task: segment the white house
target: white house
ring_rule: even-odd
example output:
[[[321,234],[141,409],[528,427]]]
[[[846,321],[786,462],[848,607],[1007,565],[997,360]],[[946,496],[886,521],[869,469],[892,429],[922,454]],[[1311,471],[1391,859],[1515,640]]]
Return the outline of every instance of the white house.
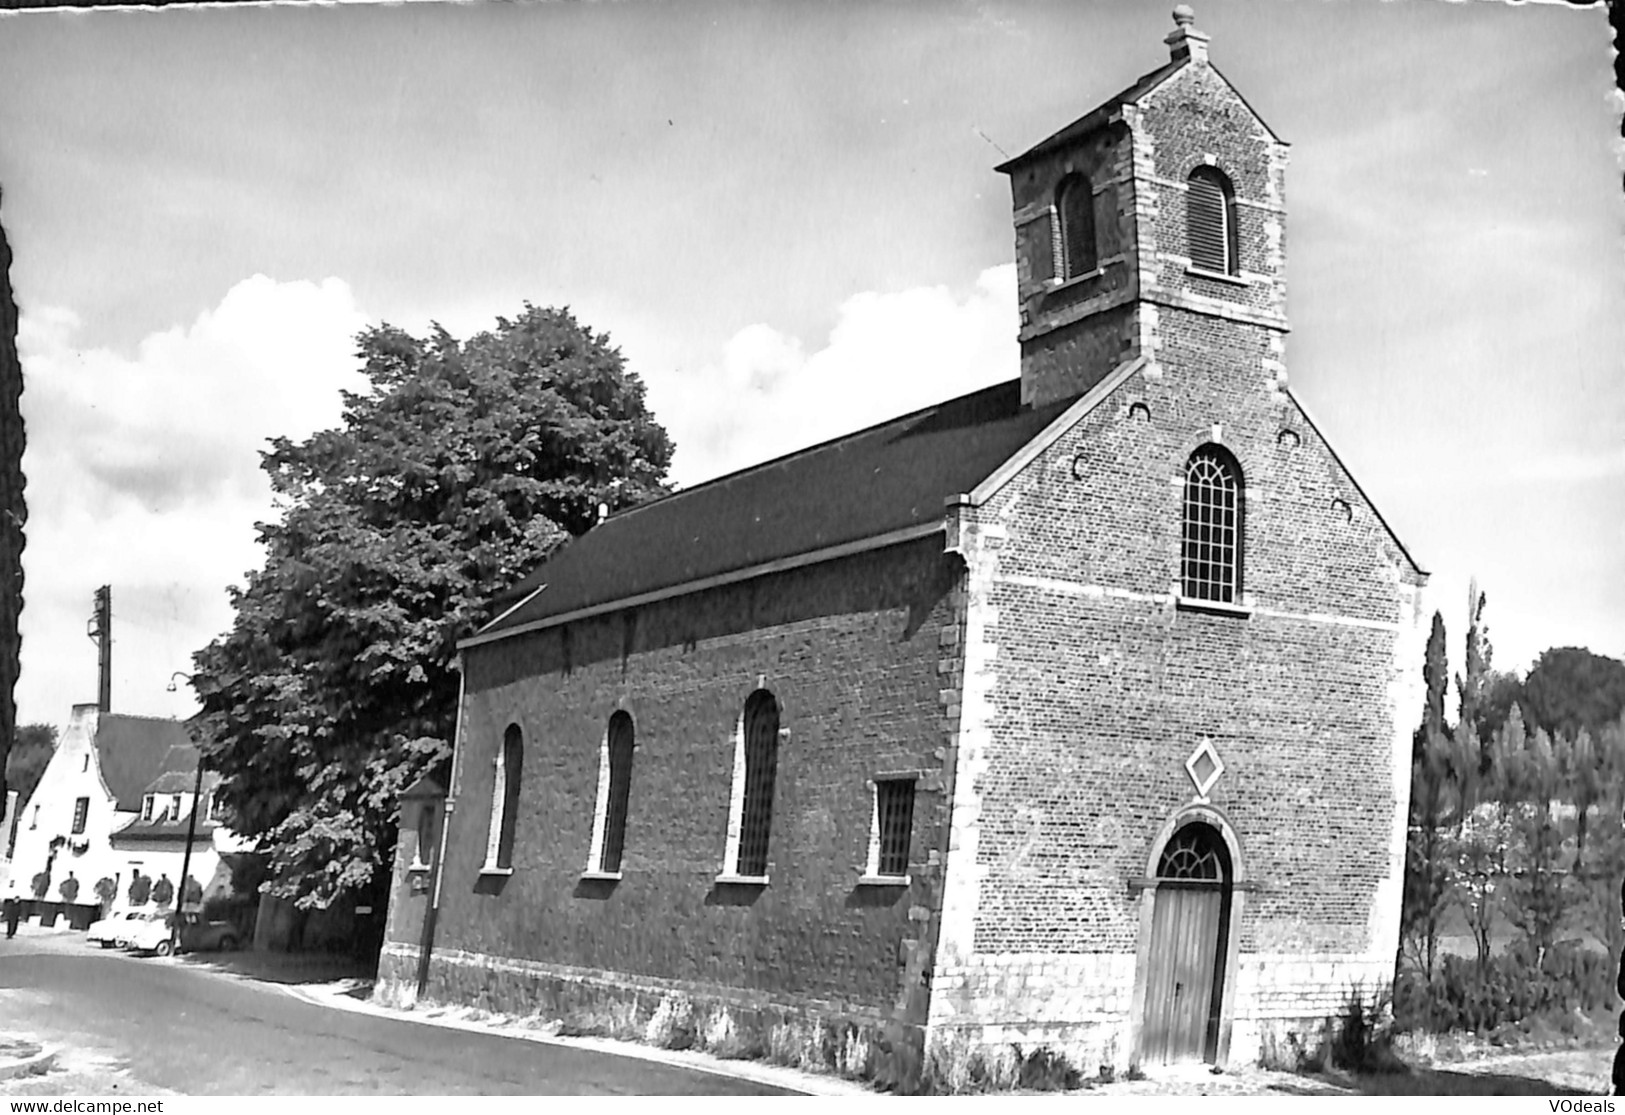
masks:
[[[77,902],[92,902],[98,879],[113,878],[119,902],[124,900],[134,870],[155,879],[166,873],[179,890],[189,816],[194,806],[198,752],[181,721],[103,712],[93,703],[77,705],[35,790],[18,815],[10,877],[1,884],[4,894],[31,898],[33,878],[42,870],[51,875],[45,898],[59,901],[61,883],[71,876],[79,882]],[[220,847],[235,849],[237,842],[206,813],[198,817],[189,874],[207,885],[218,867]],[[217,776],[205,774],[203,800],[207,812]]]

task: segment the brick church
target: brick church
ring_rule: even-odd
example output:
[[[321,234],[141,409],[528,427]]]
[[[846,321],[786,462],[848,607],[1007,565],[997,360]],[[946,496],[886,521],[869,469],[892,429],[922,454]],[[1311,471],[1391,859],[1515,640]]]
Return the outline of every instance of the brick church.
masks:
[[[1020,377],[613,515],[533,573],[462,646],[464,686],[450,787],[422,783],[405,796],[379,993],[557,1015],[586,1009],[685,1012],[700,1035],[733,1032],[765,1049],[792,1034],[819,1034],[840,1066],[907,1086],[930,1058],[966,1050],[1049,1046],[1078,1065],[1245,1064],[1337,1013],[1355,986],[1369,993],[1391,980],[1398,937],[1412,727],[1421,704],[1422,572],[1286,385],[1283,180],[1288,148],[1208,60],[1208,39],[1180,7],[1165,64],[999,169],[1011,182],[1020,303]]]

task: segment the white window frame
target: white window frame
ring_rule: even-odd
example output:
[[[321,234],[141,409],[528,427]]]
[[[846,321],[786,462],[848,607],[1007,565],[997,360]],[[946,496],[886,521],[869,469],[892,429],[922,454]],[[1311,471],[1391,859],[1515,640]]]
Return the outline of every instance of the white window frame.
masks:
[[[170,794],[171,799],[172,815],[172,820],[178,822],[182,815],[183,798],[185,795],[178,793]]]
[[[506,804],[506,748],[504,739],[499,741],[493,764],[494,773],[491,811],[485,860],[480,870],[481,875],[512,875],[512,867],[498,867],[498,858]]]
[[[746,713],[749,697],[741,703],[734,734],[734,758],[730,795],[729,818],[726,840],[723,871],[716,877],[716,882],[752,885],[769,885],[770,875],[739,875],[739,861],[746,783]],[[781,721],[778,731],[778,744],[781,750],[788,734]],[[757,686],[752,695],[758,690],[766,688],[765,683]],[[778,699],[775,693],[772,698],[776,703]]]
[[[607,720],[600,741],[600,757],[595,807],[588,859],[581,878],[592,879],[619,880],[623,877],[620,871],[608,872],[601,869],[603,849],[607,825],[607,810],[609,799],[611,776],[609,746],[609,726]]]
[[[904,781],[911,783],[917,795],[919,782],[915,775],[881,776],[867,781],[871,802],[870,814],[871,822],[868,851],[864,873],[859,881],[860,885],[905,886],[912,884],[911,876],[906,873],[901,875],[888,875],[880,873],[881,833],[879,810],[879,782]]]
[[[143,805],[141,817],[142,822],[151,822],[156,806],[156,794],[146,794],[143,799]]]

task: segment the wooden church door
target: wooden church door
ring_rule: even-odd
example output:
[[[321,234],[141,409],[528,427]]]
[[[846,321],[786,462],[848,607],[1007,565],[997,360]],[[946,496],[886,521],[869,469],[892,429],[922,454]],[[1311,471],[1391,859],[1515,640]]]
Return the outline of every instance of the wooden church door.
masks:
[[[1216,1059],[1231,892],[1228,855],[1221,836],[1209,826],[1201,823],[1184,826],[1170,840],[1159,862],[1147,973],[1141,1052],[1145,1062],[1153,1064],[1192,1059],[1211,1061]]]

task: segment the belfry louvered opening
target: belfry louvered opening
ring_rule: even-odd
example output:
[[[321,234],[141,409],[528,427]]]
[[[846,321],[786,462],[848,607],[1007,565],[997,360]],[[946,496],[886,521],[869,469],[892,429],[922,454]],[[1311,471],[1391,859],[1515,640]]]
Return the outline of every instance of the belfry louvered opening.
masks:
[[[1197,450],[1187,462],[1184,489],[1182,547],[1182,596],[1191,600],[1234,604],[1240,602],[1244,503],[1241,472],[1233,457],[1219,446],[1209,445]]]
[[[621,709],[611,716],[608,727],[609,786],[605,811],[603,842],[599,869],[609,873],[620,872],[624,850],[635,739],[635,728],[631,715]]]
[[[1194,268],[1222,274],[1235,274],[1239,272],[1234,196],[1231,184],[1222,172],[1212,166],[1202,166],[1195,169],[1188,179],[1186,204],[1188,252]]]
[[[1055,244],[1058,255],[1054,271],[1064,279],[1070,279],[1093,272],[1098,265],[1092,183],[1082,175],[1073,174],[1065,177],[1057,188],[1056,207],[1059,223]]]
[[[767,875],[769,845],[779,734],[779,709],[776,699],[767,690],[757,690],[746,702],[743,719],[745,774],[736,872],[741,876],[760,877]]]

